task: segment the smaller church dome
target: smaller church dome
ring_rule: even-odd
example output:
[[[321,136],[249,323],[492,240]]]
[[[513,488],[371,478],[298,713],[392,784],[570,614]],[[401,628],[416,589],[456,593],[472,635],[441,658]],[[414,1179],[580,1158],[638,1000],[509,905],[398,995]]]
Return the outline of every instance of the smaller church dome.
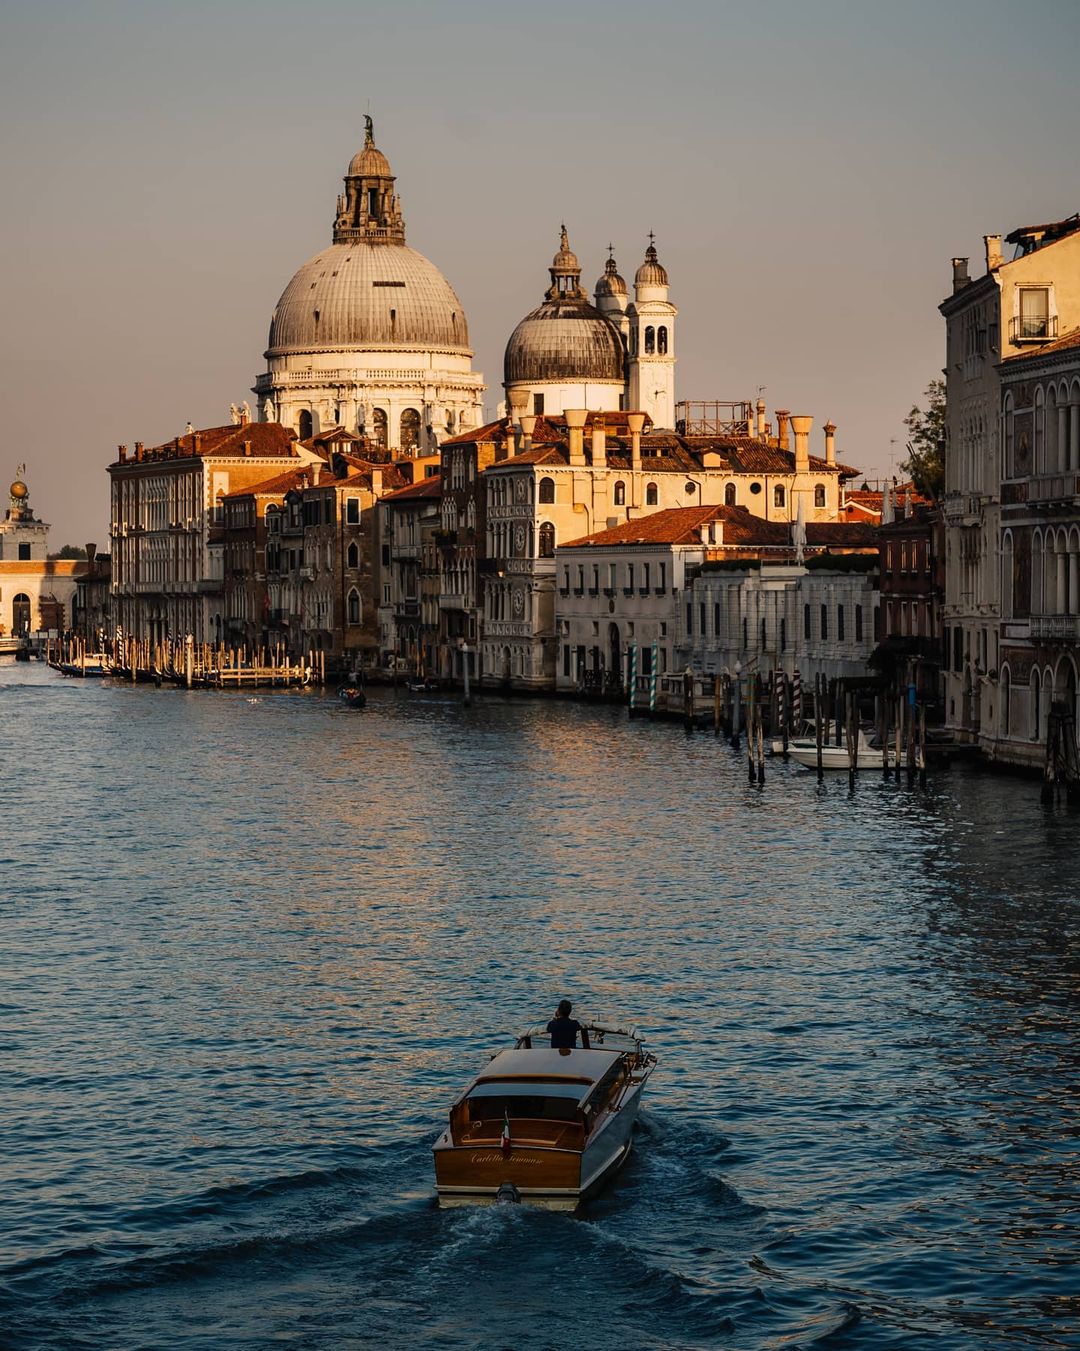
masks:
[[[615,257],[611,253],[606,261],[604,273],[596,284],[595,292],[597,296],[627,296],[627,284],[618,272]]]
[[[386,157],[372,142],[368,142],[351,159],[347,173],[347,177],[391,177],[391,168]]]
[[[640,286],[665,286],[669,285],[667,270],[658,262],[656,248],[652,242],[646,250],[645,260],[637,270],[635,277],[635,285]]]

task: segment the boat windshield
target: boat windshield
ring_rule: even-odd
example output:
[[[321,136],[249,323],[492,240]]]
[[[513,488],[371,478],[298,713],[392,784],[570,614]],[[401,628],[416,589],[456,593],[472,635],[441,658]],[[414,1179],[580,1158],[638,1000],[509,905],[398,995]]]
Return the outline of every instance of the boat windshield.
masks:
[[[571,1122],[577,1120],[577,1104],[583,1091],[581,1085],[539,1084],[503,1084],[479,1087],[467,1097],[471,1121],[511,1119],[551,1120]]]

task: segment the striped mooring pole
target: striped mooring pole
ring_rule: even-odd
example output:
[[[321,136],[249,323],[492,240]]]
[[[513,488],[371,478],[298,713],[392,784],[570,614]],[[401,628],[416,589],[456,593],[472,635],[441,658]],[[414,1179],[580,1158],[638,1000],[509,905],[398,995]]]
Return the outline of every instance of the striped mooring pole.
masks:
[[[658,641],[654,639],[652,646],[652,655],[649,686],[649,711],[651,716],[655,713],[656,703],[657,670],[658,664]]]
[[[635,710],[636,704],[637,660],[637,644],[631,644],[629,651],[629,713],[632,718]]]
[[[792,698],[791,721],[794,736],[801,735],[803,714],[802,709],[802,691],[801,676],[797,667],[793,672],[792,683]]]

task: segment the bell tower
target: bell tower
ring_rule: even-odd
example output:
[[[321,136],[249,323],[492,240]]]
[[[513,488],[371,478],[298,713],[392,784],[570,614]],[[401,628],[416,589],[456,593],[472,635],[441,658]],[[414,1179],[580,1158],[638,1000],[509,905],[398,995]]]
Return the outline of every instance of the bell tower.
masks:
[[[648,413],[657,429],[674,429],[675,413],[675,320],[678,310],[668,299],[668,273],[658,259],[654,236],[651,232],[645,258],[635,275],[635,300],[628,305],[626,313],[629,324],[629,408]]]
[[[394,191],[395,178],[385,155],[375,147],[372,117],[366,116],[365,142],[361,150],[353,156],[344,180],[345,192],[339,195],[332,239],[335,244],[356,242],[405,244],[405,229],[399,200]]]

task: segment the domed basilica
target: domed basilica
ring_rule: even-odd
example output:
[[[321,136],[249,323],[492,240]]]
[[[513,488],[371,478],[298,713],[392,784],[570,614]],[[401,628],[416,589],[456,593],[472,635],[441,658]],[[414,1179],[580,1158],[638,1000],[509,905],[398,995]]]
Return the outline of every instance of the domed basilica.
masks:
[[[560,245],[550,268],[551,283],[541,305],[524,317],[511,335],[504,355],[504,386],[510,408],[542,415],[563,413],[567,408],[600,411],[632,410],[647,412],[657,430],[674,428],[674,322],[678,311],[668,298],[668,276],[652,241],[635,276],[635,298],[632,303],[611,251],[603,273],[596,285],[594,305],[580,284],[581,268],[562,226]]]
[[[289,425],[303,440],[337,425],[391,448],[411,455],[434,450],[440,439],[482,423],[483,376],[473,370],[467,323],[460,300],[436,266],[406,243],[404,221],[389,161],[375,145],[370,116],[363,148],[351,160],[338,201],[331,245],[304,264],[284,289],[273,314],[265,356],[268,368],[255,382],[259,419]]]

